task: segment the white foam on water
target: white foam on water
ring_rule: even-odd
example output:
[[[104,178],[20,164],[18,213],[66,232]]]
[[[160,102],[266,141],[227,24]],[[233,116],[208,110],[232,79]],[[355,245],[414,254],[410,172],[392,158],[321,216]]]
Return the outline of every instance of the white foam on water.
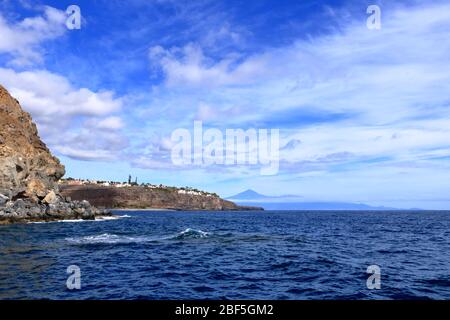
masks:
[[[89,236],[73,238],[66,238],[65,240],[72,243],[79,244],[117,244],[138,243],[156,241],[159,239],[141,236],[136,237],[119,235],[104,233],[105,234]]]
[[[73,219],[69,219],[52,221],[46,221],[32,222],[28,222],[28,224],[35,224],[54,223],[70,223],[89,222],[98,222],[105,221],[118,220],[124,218],[131,218],[131,216],[127,215],[123,215],[119,216],[110,216],[98,217],[94,220]]]
[[[59,220],[54,222],[69,223],[77,223],[87,221],[89,220],[77,219],[69,219],[65,220]]]
[[[110,216],[98,217],[94,220],[97,221],[105,221],[116,220],[124,218],[131,218],[131,216],[127,215],[123,215],[121,216]]]
[[[183,231],[179,233],[176,237],[177,238],[205,238],[209,236],[210,234],[210,233],[200,230],[190,229],[192,228],[188,228]]]
[[[190,228],[185,229],[185,230],[174,235],[162,237],[136,236],[128,236],[105,233],[104,234],[81,237],[71,238],[66,238],[65,240],[72,243],[79,244],[116,244],[139,243],[154,242],[158,241],[171,240],[178,240],[201,239],[206,238],[210,236],[210,233],[199,230],[195,230]]]

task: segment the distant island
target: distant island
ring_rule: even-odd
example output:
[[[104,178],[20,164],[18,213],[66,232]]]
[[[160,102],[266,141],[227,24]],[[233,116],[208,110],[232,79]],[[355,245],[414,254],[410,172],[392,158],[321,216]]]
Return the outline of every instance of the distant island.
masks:
[[[226,198],[228,200],[233,201],[240,205],[250,205],[262,207],[266,210],[356,210],[375,211],[398,210],[402,209],[380,206],[373,206],[361,203],[340,202],[320,201],[306,201],[302,196],[294,195],[270,196],[261,194],[253,190],[249,189],[248,190]],[[421,210],[419,209],[410,209],[413,210]]]

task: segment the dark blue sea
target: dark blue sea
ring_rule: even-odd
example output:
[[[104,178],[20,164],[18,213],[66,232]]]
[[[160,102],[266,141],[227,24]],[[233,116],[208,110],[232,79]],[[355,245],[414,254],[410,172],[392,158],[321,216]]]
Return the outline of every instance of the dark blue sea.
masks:
[[[116,212],[125,217],[115,220],[88,222],[62,222],[0,226],[0,299],[450,299],[450,212],[278,212],[274,211],[258,212],[131,212]],[[67,269],[71,265],[79,266],[81,274],[81,290],[69,290],[66,285]],[[369,265],[378,265],[381,270],[381,289],[368,290],[366,281],[369,276],[366,271]]]

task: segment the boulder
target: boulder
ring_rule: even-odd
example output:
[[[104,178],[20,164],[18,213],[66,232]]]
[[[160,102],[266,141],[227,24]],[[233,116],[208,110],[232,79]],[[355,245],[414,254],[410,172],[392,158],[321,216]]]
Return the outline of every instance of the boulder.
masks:
[[[6,196],[2,194],[0,194],[0,207],[5,205],[9,200],[9,197]]]
[[[56,204],[54,203],[58,202],[58,198],[55,192],[52,190],[46,195],[42,202],[46,204]]]

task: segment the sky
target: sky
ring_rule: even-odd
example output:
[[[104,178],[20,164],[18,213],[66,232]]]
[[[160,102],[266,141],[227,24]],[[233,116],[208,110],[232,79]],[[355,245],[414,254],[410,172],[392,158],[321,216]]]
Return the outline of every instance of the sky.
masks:
[[[33,117],[43,140],[66,167],[67,177],[125,181],[130,174],[141,182],[179,186],[190,186],[228,196],[250,188],[268,195],[296,194],[309,201],[343,201],[402,208],[450,209],[450,3],[446,1],[373,1],[201,0],[197,1],[149,0],[30,1],[26,0],[0,0],[0,81]],[[194,121],[202,121],[204,128],[214,128],[224,132],[229,128],[279,129],[280,138],[279,171],[272,175],[262,175],[257,165],[175,166],[171,159],[172,133],[179,128],[193,129]],[[80,30],[66,28],[66,9],[71,5],[80,6],[82,19]],[[381,11],[381,29],[368,29],[368,5],[378,5]]]

